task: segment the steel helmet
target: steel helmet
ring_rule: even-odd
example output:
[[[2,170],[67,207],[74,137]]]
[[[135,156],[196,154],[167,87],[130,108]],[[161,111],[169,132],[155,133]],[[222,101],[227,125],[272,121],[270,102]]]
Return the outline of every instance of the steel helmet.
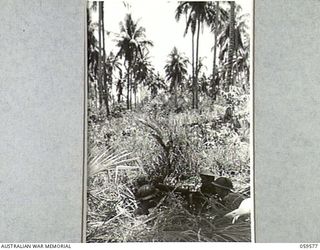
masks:
[[[214,181],[212,183],[214,186],[231,191],[233,190],[233,185],[230,179],[225,177],[220,177],[218,178]]]
[[[151,199],[155,197],[159,191],[159,190],[154,187],[154,186],[147,184],[146,184],[142,186],[138,189],[136,196],[138,200],[147,200]]]
[[[201,171],[200,174],[201,175],[206,176],[215,177],[214,173],[210,170],[209,169],[205,169]]]

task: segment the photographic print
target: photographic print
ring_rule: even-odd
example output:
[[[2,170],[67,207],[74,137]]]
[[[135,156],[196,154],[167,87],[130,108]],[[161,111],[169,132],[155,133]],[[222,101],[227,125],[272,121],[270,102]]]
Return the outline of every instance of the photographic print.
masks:
[[[128,1],[111,0],[107,1],[89,1],[87,5],[87,119],[88,125],[87,156],[87,193],[86,242],[253,242],[253,195],[252,88],[252,30],[253,4],[251,0],[191,2],[158,0],[159,1],[136,0]]]

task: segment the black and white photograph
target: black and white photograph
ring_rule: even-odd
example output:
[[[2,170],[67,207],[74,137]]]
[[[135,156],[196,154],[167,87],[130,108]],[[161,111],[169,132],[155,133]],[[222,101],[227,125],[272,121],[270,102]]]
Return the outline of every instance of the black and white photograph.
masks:
[[[219,1],[186,1],[109,0],[105,1],[87,1],[87,154],[86,243],[127,242],[254,242],[253,137],[253,57],[252,53],[253,31],[253,0]]]

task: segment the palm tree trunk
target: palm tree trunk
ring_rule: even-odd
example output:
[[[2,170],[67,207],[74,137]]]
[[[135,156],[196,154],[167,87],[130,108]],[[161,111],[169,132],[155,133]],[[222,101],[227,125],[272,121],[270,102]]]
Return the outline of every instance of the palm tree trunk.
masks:
[[[195,73],[194,56],[194,31],[192,34],[192,91],[193,97],[192,104],[192,108],[195,108],[195,95],[196,91],[195,88],[196,90],[195,77]]]
[[[120,91],[117,93],[117,101],[119,105],[121,101],[121,96]]]
[[[106,59],[105,44],[105,36],[104,31],[105,33],[104,24],[104,2],[98,2],[101,3],[101,7],[102,25],[102,32],[103,50],[103,80],[102,78],[104,85],[104,99],[106,107],[107,116],[109,116],[110,112],[109,107],[109,94],[108,83],[106,79],[106,74],[105,63]]]
[[[97,80],[98,87],[98,91],[97,98],[99,101],[99,106],[101,109],[102,105],[102,76],[101,59],[102,54],[101,41],[101,17],[102,19],[101,12],[101,5],[99,1],[99,9],[98,26],[99,38],[98,47],[99,51],[98,62],[98,82]]]
[[[219,2],[216,2],[216,13],[215,26],[214,43],[214,47],[213,64],[212,76],[213,80],[213,86],[211,87],[215,87],[215,83],[216,67],[216,59],[217,45],[217,41],[218,27],[219,21],[218,23],[220,11],[219,6]]]
[[[235,34],[234,26],[235,22],[235,4],[232,0],[230,3],[230,14],[229,33],[229,44],[228,53],[227,70],[226,89],[226,91],[230,91],[229,90],[230,85],[232,85],[232,68],[234,53],[234,46],[235,38],[234,40]]]
[[[118,83],[118,103],[122,102],[121,101],[121,98],[123,89],[122,80],[122,71],[123,70],[119,69],[119,79],[117,85]]]
[[[197,36],[196,53],[196,60],[195,77],[195,108],[198,109],[198,75],[199,71],[198,67],[199,57],[199,45],[200,29],[200,18],[198,18],[198,25]]]
[[[233,83],[231,84],[235,85],[236,85],[236,84],[238,81],[238,65],[236,64],[233,66],[235,70],[233,70]]]
[[[176,81],[174,85],[174,97],[175,107],[178,108],[177,95],[177,91],[178,79],[176,79]]]
[[[128,65],[127,72],[127,108],[129,111],[130,107],[130,75],[129,77],[130,71],[130,65]]]
[[[99,94],[98,85],[99,87],[98,82],[98,80],[94,80],[93,85],[95,95],[94,93],[94,95],[96,104],[96,107],[98,110],[99,106]]]
[[[137,91],[135,88],[134,93],[134,106],[136,110],[137,100]]]
[[[129,100],[130,110],[132,110],[132,90],[133,92],[132,87],[132,83],[131,81],[130,88],[130,96]]]

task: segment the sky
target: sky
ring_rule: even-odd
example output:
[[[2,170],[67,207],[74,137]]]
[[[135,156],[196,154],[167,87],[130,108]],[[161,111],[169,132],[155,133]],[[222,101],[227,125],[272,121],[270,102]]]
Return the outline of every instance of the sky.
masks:
[[[178,1],[158,0],[126,0],[131,6],[130,10],[134,20],[140,19],[139,24],[146,28],[146,38],[154,43],[154,46],[150,48],[150,53],[152,64],[159,73],[164,76],[164,68],[168,55],[175,46],[191,60],[191,33],[184,36],[185,24],[185,19],[183,15],[178,23],[175,19],[175,11]],[[115,37],[114,33],[119,33],[120,29],[119,24],[124,18],[128,10],[124,5],[122,0],[109,0],[104,2],[105,30],[110,32],[106,39],[106,54],[112,51],[116,54],[119,50],[115,45]],[[214,43],[214,36],[204,24],[204,29],[200,36],[199,56],[204,58],[205,71],[210,72],[212,71],[213,52],[211,50]],[[241,5],[243,14],[249,13],[252,19],[252,0],[237,0],[236,3]],[[97,21],[97,13],[92,16],[94,21]],[[189,66],[189,71],[191,70],[191,66]]]

